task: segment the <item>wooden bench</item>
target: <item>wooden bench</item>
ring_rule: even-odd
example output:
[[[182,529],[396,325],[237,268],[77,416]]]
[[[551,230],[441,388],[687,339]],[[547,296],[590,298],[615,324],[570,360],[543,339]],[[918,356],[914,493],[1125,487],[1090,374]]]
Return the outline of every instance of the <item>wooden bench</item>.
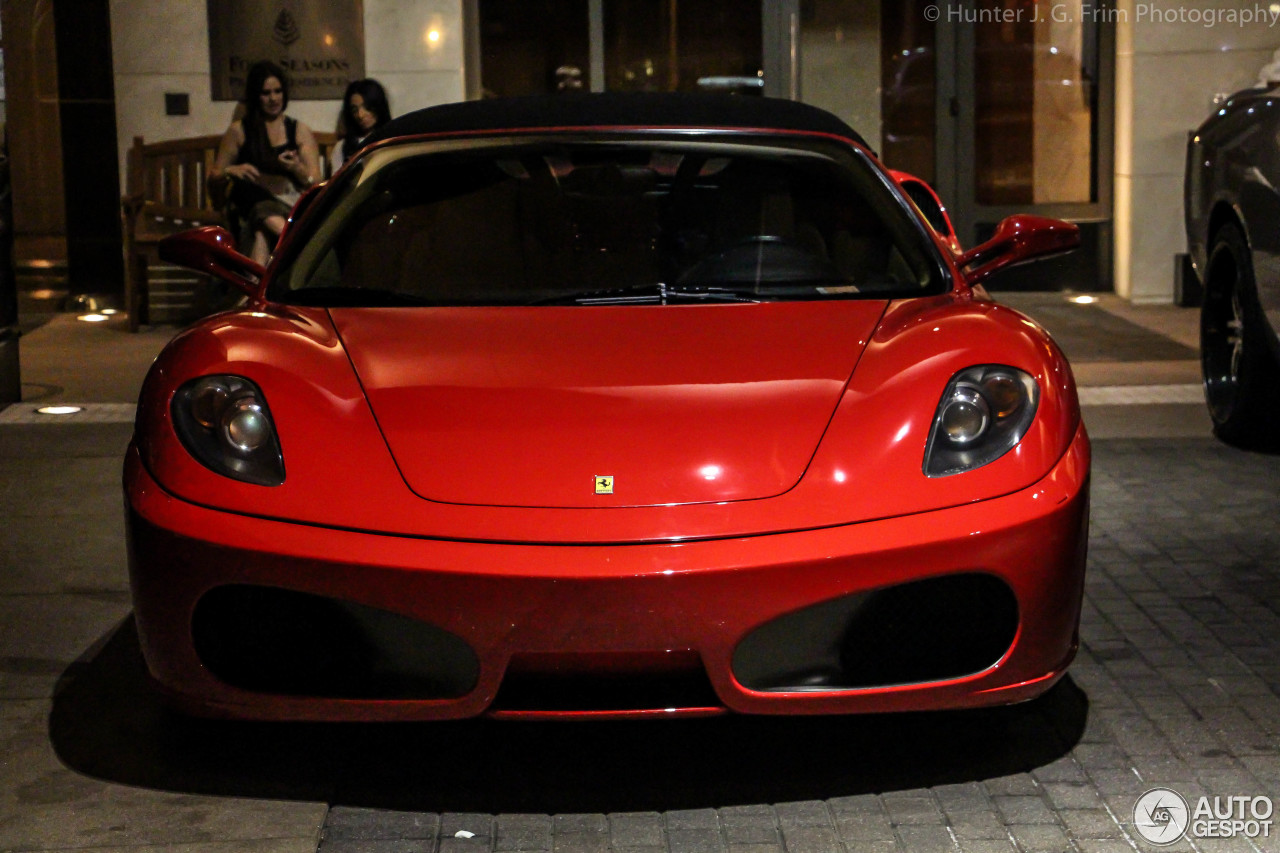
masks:
[[[131,332],[150,322],[150,289],[149,268],[159,260],[156,251],[157,241],[168,235],[204,225],[226,225],[224,218],[210,197],[207,180],[214,163],[221,138],[220,134],[148,143],[140,136],[135,136],[127,158],[126,193],[122,200],[126,285],[126,308]],[[338,142],[335,133],[317,133],[315,137],[319,148],[323,177],[329,176],[331,151]]]

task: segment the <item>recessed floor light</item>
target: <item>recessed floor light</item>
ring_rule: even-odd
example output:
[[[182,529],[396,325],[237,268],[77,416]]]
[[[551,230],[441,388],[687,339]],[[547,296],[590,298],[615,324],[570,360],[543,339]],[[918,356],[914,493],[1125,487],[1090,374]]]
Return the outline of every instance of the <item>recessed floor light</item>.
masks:
[[[51,415],[70,415],[78,413],[82,411],[82,407],[77,406],[55,405],[37,408],[36,412],[40,414]]]
[[[1069,297],[1069,301],[1078,304],[1084,305],[1096,303],[1098,298],[1088,295],[1079,295],[1077,296]]]
[[[91,313],[77,316],[77,320],[88,322],[103,322],[109,319],[105,314],[101,313]]]

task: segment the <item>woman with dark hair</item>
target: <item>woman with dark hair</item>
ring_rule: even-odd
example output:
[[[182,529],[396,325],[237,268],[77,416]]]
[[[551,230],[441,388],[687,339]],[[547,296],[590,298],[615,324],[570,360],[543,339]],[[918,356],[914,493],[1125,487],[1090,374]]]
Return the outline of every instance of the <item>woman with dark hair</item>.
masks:
[[[342,140],[341,145],[335,147],[332,157],[332,166],[335,173],[343,163],[354,155],[373,131],[390,121],[391,117],[387,95],[383,87],[377,80],[371,78],[353,81],[349,84],[344,95],[342,109],[338,121],[338,135]]]
[[[315,183],[321,176],[319,152],[313,133],[305,124],[285,115],[288,102],[288,83],[283,69],[267,60],[250,66],[244,97],[244,119],[233,121],[223,136],[210,176],[211,180],[232,178],[227,197],[235,215],[252,233],[251,257],[263,263],[267,261],[292,207],[303,189]]]

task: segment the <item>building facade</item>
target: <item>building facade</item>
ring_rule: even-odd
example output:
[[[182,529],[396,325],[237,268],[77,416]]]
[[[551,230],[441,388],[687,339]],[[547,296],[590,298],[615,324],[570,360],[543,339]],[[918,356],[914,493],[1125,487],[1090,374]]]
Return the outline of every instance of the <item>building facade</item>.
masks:
[[[836,112],[871,141],[889,166],[913,172],[934,183],[951,208],[966,246],[986,236],[1003,215],[1026,210],[1079,222],[1086,248],[1072,264],[1052,271],[1052,288],[1112,292],[1136,302],[1170,301],[1174,295],[1174,256],[1183,250],[1181,191],[1186,136],[1214,108],[1215,98],[1254,84],[1280,44],[1280,6],[1233,0],[1204,4],[1030,0],[956,0],[948,2],[873,0],[411,0],[354,0],[363,20],[364,73],[385,84],[395,113],[459,99],[580,87],[584,89],[714,89],[797,98]],[[234,103],[212,98],[208,0],[109,0],[110,64],[121,187],[127,150],[138,135],[149,141],[221,133],[230,121]],[[340,106],[338,100],[294,100],[288,111],[318,130],[333,130]],[[52,0],[6,1],[6,19],[37,23]],[[171,115],[174,96],[184,96],[185,112]],[[281,8],[304,5],[308,0],[281,0]]]

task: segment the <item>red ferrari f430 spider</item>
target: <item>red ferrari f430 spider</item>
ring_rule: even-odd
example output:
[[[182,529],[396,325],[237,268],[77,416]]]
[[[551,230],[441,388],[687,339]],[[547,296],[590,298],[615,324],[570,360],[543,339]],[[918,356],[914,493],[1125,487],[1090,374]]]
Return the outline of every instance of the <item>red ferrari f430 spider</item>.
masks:
[[[1031,699],[1060,679],[1076,651],[1087,537],[1090,451],[1068,362],[1040,325],[987,297],[981,283],[997,269],[1069,250],[1079,241],[1074,225],[1025,215],[1005,220],[990,241],[962,252],[943,218],[933,223],[854,131],[828,113],[793,102],[741,97],[573,95],[437,106],[393,121],[330,181],[303,197],[266,269],[236,251],[227,231],[211,227],[166,239],[163,256],[215,275],[244,293],[241,307],[197,322],[164,349],[145,382],[124,475],[136,624],[150,677],[176,706],[194,713],[245,718],[342,720],[841,713],[973,707]]]

